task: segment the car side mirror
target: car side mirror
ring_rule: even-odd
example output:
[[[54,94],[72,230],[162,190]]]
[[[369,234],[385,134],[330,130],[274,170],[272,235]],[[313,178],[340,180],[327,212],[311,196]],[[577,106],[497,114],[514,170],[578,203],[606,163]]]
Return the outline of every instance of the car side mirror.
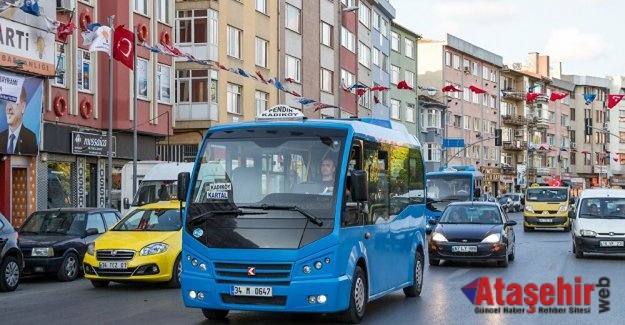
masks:
[[[85,233],[86,238],[88,236],[97,235],[99,233],[97,228],[88,228]]]
[[[574,204],[575,203],[575,199],[574,198],[570,198],[569,201],[570,204]]]
[[[569,211],[568,214],[569,219],[574,219],[576,218],[576,214],[575,211]]]
[[[481,190],[479,188],[475,188],[474,191],[474,197],[475,199],[479,199],[481,196]]]
[[[517,222],[513,220],[511,220],[505,223],[505,225],[506,227],[513,226],[517,225]]]
[[[130,208],[130,203],[128,198],[126,196],[123,200],[123,205],[125,210],[126,208],[126,210]]]
[[[177,196],[178,200],[182,202],[186,201],[187,195],[187,191],[189,186],[190,180],[190,173],[188,172],[182,172],[178,174],[177,191]]]
[[[438,219],[436,219],[432,218],[434,219],[429,219],[428,222],[429,224],[434,225],[438,224]]]
[[[525,204],[525,199],[523,198],[520,199],[521,204]]]

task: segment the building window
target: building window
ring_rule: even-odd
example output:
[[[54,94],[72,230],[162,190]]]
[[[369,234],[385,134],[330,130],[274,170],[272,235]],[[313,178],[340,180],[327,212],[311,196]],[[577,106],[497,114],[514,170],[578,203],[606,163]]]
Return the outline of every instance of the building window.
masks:
[[[365,95],[360,96],[359,101],[358,99],[359,105],[360,105],[367,108],[370,108],[370,94],[368,93],[363,94]]]
[[[332,93],[333,91],[333,72],[329,70],[321,68],[320,73],[320,90],[325,92]]]
[[[77,49],[77,89],[83,91],[91,91],[91,78],[92,72],[90,68],[92,64],[90,56],[90,52],[87,50]]]
[[[256,51],[255,64],[258,66],[263,67],[267,67],[268,46],[268,42],[265,40],[257,37],[256,40]]]
[[[66,63],[65,46],[61,43],[55,42],[55,74],[54,84],[60,86],[66,86],[65,78],[66,68]]]
[[[400,35],[395,32],[391,32],[391,49],[397,52],[400,52],[400,47],[399,45],[400,41]]]
[[[169,0],[159,0],[159,4],[158,13],[159,13],[158,17],[160,21],[166,23],[166,24],[170,24]]]
[[[470,121],[468,116],[463,116],[463,125],[464,129],[469,130],[470,128],[469,123],[470,125]]]
[[[163,64],[158,64],[157,69],[158,69],[157,74],[156,80],[157,84],[157,101],[162,102],[169,104],[171,103],[170,94],[171,89],[170,85],[171,71],[171,67]]]
[[[227,26],[228,35],[228,39],[227,55],[236,58],[241,58],[241,30],[231,26]]]
[[[255,98],[256,112],[257,116],[260,116],[260,113],[266,110],[268,105],[268,98],[269,94],[265,92],[256,90],[255,94]]]
[[[372,63],[377,66],[380,67],[380,50],[374,47],[373,46],[372,57]]]
[[[451,66],[451,53],[446,51],[445,54],[445,65],[450,66]]]
[[[473,62],[472,65],[472,74],[475,76],[479,76],[479,63],[477,62]]]
[[[388,38],[388,27],[389,23],[387,20],[380,16],[380,33],[384,38]]]
[[[488,67],[483,66],[482,72],[483,70],[482,78],[486,80],[488,80],[489,76],[489,71]]]
[[[400,105],[401,105],[400,101],[393,99],[391,99],[391,104],[390,117],[393,119],[400,119]]]
[[[342,87],[350,87],[350,86],[355,84],[355,76],[351,73],[345,70],[341,69],[341,75]],[[384,93],[388,93],[386,92],[381,92]]]
[[[398,66],[392,65],[391,66],[391,83],[394,84],[398,84],[399,81],[400,69]]]
[[[147,0],[133,0],[133,5],[134,11],[144,15],[147,15]]]
[[[414,84],[415,76],[414,72],[406,70],[404,72],[404,79],[408,85],[409,86],[413,88],[414,88]]]
[[[341,27],[341,45],[350,51],[354,53],[355,53],[355,38],[353,33],[352,33],[344,27]]]
[[[177,11],[176,26],[176,44],[185,45],[199,46],[208,44],[210,46],[207,59],[217,60],[218,50],[218,37],[219,33],[218,12],[214,10],[181,10]]]
[[[300,59],[290,56],[286,55],[286,73],[285,77],[290,78],[292,78],[294,81],[299,83],[301,81],[300,70]]]
[[[148,99],[149,80],[148,75],[148,61],[144,59],[138,58],[137,61],[137,71],[138,93],[137,98]]]
[[[230,113],[241,114],[241,100],[242,86],[228,82],[227,87],[227,111]]]
[[[286,28],[287,28],[295,32],[300,33],[301,29],[301,17],[300,19],[301,14],[300,9],[289,4],[286,4],[286,15],[285,13],[286,21]]]
[[[453,126],[460,129],[462,121],[462,116],[458,115],[453,115]]]
[[[426,115],[424,128],[441,128],[441,110],[429,109],[425,111]]]
[[[380,21],[379,14],[374,10],[372,10],[372,22],[374,29],[378,30],[379,32],[380,28]]]
[[[264,14],[267,14],[267,5],[266,0],[256,0],[256,5],[255,7],[256,11],[260,12]]]
[[[364,6],[362,2],[360,2],[359,11],[359,20],[365,27],[369,29],[371,24],[370,23],[371,9],[365,5]]]
[[[405,56],[410,58],[414,58],[414,44],[413,40],[407,39],[406,37],[405,42],[405,46],[404,53],[405,51]]]
[[[322,21],[321,24],[320,39],[321,37],[320,43],[331,48],[333,45],[333,29],[332,25]]]
[[[413,122],[414,124],[415,118],[415,105],[411,103],[406,103],[405,114],[405,120],[408,122]]]
[[[434,162],[440,162],[441,158],[441,148],[439,144],[437,143],[427,143],[426,146],[426,153],[424,159],[425,161]]]
[[[474,128],[473,129],[474,131],[479,132],[480,130],[480,118],[478,117],[473,117],[473,122],[474,120],[473,124]]]
[[[361,42],[359,42],[359,63],[368,68],[370,68],[371,56],[371,52],[370,48],[365,45]]]
[[[207,103],[209,100],[209,92],[210,94],[210,101],[213,103],[217,103],[217,74],[215,70],[176,70],[176,76],[177,103]],[[209,72],[211,76],[209,85]]]
[[[460,58],[459,56],[454,54],[453,57],[453,68],[457,70],[460,70]]]

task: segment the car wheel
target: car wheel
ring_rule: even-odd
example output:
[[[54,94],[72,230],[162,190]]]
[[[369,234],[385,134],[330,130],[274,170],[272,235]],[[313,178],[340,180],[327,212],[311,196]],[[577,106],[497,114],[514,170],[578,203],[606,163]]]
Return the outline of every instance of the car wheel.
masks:
[[[343,320],[347,323],[355,324],[360,322],[364,316],[366,311],[366,307],[368,299],[367,281],[364,272],[360,266],[356,266],[352,280],[349,308],[343,312]]]
[[[525,232],[529,232],[533,231],[533,228],[525,226],[523,227],[524,231]]]
[[[176,259],[176,260],[173,267],[171,280],[168,283],[168,287],[173,288],[180,288],[180,277],[182,269],[181,256],[180,258],[180,254]]]
[[[503,267],[508,267],[509,261],[509,257],[507,253],[506,253],[503,259],[503,260],[497,262],[498,266]]]
[[[416,253],[415,259],[414,270],[414,280],[412,285],[407,287],[403,288],[404,294],[408,297],[416,297],[420,295],[422,288],[423,283],[424,263],[424,256],[422,251],[419,248]]]
[[[226,318],[229,312],[229,310],[209,309],[204,309],[203,307],[202,312],[207,319],[212,320],[222,320]]]
[[[512,245],[512,250],[510,254],[509,255],[508,260],[510,261],[514,261],[515,259],[515,245]]]
[[[74,253],[68,253],[62,263],[57,273],[57,278],[61,281],[66,282],[75,280],[78,276],[79,270],[79,264],[77,255]]]
[[[584,253],[581,249],[577,248],[576,247],[574,243],[573,245],[573,250],[575,254],[575,257],[578,258],[582,258],[584,257]]]
[[[91,283],[94,288],[105,288],[109,285],[110,281],[106,280],[91,280]]]
[[[5,257],[0,267],[0,291],[4,292],[16,290],[19,284],[20,276],[20,268],[16,259],[12,256],[5,256]]]
[[[566,227],[564,229],[565,232],[570,232],[571,230],[571,224],[569,220],[569,225]]]

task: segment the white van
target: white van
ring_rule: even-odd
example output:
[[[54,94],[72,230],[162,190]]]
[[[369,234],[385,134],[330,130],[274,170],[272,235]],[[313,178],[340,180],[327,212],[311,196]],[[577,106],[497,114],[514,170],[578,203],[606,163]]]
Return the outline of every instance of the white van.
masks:
[[[125,196],[122,208],[122,215],[125,215],[138,207],[143,205],[160,201],[168,201],[176,198],[178,173],[183,172],[191,172],[193,167],[193,163],[180,163],[176,162],[168,163],[161,162],[153,165],[141,180],[132,202]]]
[[[582,258],[585,253],[625,253],[625,190],[619,189],[584,189],[577,201],[575,210],[568,213],[572,223],[573,247],[573,252],[577,258]]]

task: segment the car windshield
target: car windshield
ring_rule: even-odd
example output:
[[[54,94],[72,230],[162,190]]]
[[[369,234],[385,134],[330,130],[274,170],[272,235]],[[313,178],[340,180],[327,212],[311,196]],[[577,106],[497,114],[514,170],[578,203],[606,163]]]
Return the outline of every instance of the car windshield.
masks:
[[[180,210],[178,209],[139,209],[132,212],[121,221],[113,228],[110,230],[117,231],[176,231],[180,230],[182,224]]]
[[[625,219],[625,198],[611,198],[607,197],[605,198],[590,198],[582,199],[579,205],[580,212],[579,215],[580,218],[605,219]]]
[[[502,218],[498,208],[492,205],[453,205],[447,207],[442,216],[439,223],[444,224],[502,224]]]
[[[454,201],[464,201],[470,199],[471,191],[471,176],[467,175],[450,174],[446,175],[428,175],[426,184],[427,188],[427,197],[435,202]]]
[[[56,234],[80,236],[84,234],[86,230],[87,221],[87,217],[86,213],[80,212],[71,212],[55,210],[56,211],[36,212],[34,213],[28,218],[20,229],[20,232],[28,233],[47,234]]]
[[[561,202],[568,201],[568,188],[528,188],[527,191],[527,195],[526,200],[536,202]]]
[[[512,199],[508,197],[502,197],[499,199],[499,203],[501,204],[505,204],[508,203],[509,199],[510,200]]]

